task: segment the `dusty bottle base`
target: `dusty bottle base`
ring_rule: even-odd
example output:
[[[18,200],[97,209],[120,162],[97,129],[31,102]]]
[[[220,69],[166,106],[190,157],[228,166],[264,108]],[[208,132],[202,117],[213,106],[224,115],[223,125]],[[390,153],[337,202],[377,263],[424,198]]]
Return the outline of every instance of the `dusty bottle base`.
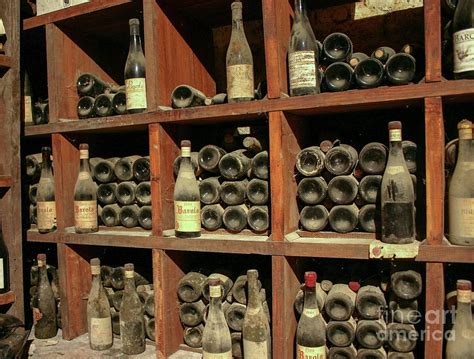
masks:
[[[452,236],[448,236],[448,240],[451,244],[455,245],[466,246],[474,246],[474,237],[464,237]]]
[[[176,231],[175,229],[175,236],[179,238],[196,238],[201,236],[201,232],[186,232]]]
[[[82,234],[84,234],[98,232],[98,228],[75,228],[75,233]]]

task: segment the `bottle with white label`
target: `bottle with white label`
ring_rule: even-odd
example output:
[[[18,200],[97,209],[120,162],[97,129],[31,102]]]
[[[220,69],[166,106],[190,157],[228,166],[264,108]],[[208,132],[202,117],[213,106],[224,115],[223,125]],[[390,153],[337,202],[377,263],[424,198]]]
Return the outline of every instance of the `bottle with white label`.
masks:
[[[2,230],[0,221],[0,294],[8,293],[10,289],[9,270],[9,256],[8,249],[3,238]]]
[[[449,233],[448,240],[452,243],[458,245],[474,245],[474,181],[472,180],[474,175],[474,143],[472,133],[472,123],[467,120],[463,120],[458,125],[459,134],[458,155],[456,166],[449,186]]]
[[[128,113],[139,113],[145,111],[147,108],[146,75],[145,57],[143,53],[140,34],[140,20],[135,18],[129,20],[130,32],[130,45],[124,73],[126,93],[126,107]]]
[[[55,185],[51,163],[51,148],[47,147],[42,147],[42,170],[39,182],[36,196],[37,202],[37,225],[39,233],[46,233],[53,232],[56,228],[56,217],[55,194]]]
[[[175,185],[174,194],[175,226],[175,233],[176,237],[184,238],[197,237],[201,236],[200,197],[199,186],[195,176],[193,167],[191,161],[191,143],[188,139],[181,142],[181,158],[179,170]]]
[[[102,285],[100,273],[100,260],[97,258],[92,258],[90,262],[91,266],[92,284],[87,303],[87,312],[89,341],[91,349],[96,350],[105,350],[113,346],[113,342],[112,325],[110,311],[110,305],[105,291]]]
[[[134,266],[132,263],[128,263],[123,267],[125,268],[124,291],[120,307],[120,329],[122,345],[122,353],[129,355],[136,355],[144,352],[146,348],[145,343],[144,307],[136,291],[134,275]]]
[[[326,358],[326,324],[318,308],[316,292],[316,284],[317,276],[315,272],[305,272],[304,303],[303,310],[297,326],[296,341],[296,358],[313,358],[322,359]]]
[[[26,70],[24,71],[23,92],[23,119],[25,126],[33,125],[32,102],[32,92],[30,79],[28,74]]]
[[[74,191],[74,211],[75,233],[90,233],[98,231],[97,210],[97,201],[96,186],[92,179],[89,166],[89,148],[88,144],[80,144],[79,148],[80,156],[80,168]]]
[[[33,316],[35,324],[35,337],[38,339],[48,339],[56,336],[57,332],[56,309],[56,303],[53,291],[50,283],[48,277],[46,263],[46,254],[38,254],[37,259],[39,274],[38,286],[36,300],[34,301],[33,312]]]
[[[248,297],[247,310],[244,319],[242,331],[243,339],[244,357],[247,359],[269,359],[272,357],[271,352],[271,336],[269,323],[262,306],[262,301],[259,293],[260,291],[260,287],[258,283],[258,271],[254,269],[247,271],[248,291]]]
[[[211,279],[209,282],[209,287],[210,299],[209,310],[202,337],[203,359],[232,359],[232,346],[230,332],[222,308],[220,279]]]
[[[453,41],[454,71],[454,75],[455,79],[474,79],[474,0],[459,0],[455,12],[453,20]]]
[[[414,189],[412,180],[403,155],[402,142],[402,126],[400,121],[393,121],[388,124],[389,132],[389,154],[386,168],[382,178],[381,189],[381,204],[382,242],[388,243],[399,244],[411,243],[415,241],[416,237],[414,197]]]
[[[297,96],[315,94],[319,93],[319,84],[317,75],[319,51],[315,36],[308,18],[304,0],[295,0],[295,12],[293,25],[290,40],[288,53],[289,73],[289,80],[290,96]]]
[[[251,51],[245,35],[242,14],[242,4],[239,0],[231,4],[232,12],[232,30],[231,37],[226,57],[227,83],[227,94],[229,103],[248,101],[253,100],[255,91],[254,86],[254,80],[253,59]]]

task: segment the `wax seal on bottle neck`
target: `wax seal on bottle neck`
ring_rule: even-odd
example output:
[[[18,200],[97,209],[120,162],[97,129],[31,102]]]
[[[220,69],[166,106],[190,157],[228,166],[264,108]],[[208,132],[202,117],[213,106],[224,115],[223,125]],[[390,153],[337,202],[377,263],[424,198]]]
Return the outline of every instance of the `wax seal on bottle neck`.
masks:
[[[316,272],[312,271],[307,271],[309,272],[305,272],[305,277],[304,275],[305,281],[305,286],[309,288],[314,288],[316,285],[317,276]]]
[[[457,283],[457,291],[458,299],[457,297],[458,302],[467,303],[471,303],[471,295],[472,285],[470,281],[466,280],[458,280]]]
[[[392,121],[388,123],[389,134],[389,138],[390,142],[393,142],[398,141],[396,142],[402,141],[402,125],[400,121]]]
[[[46,254],[38,254],[37,257],[38,267],[40,267],[45,266],[46,262]]]
[[[221,298],[222,295],[221,290],[221,281],[218,279],[210,279],[209,282],[209,294],[211,298]]]
[[[125,273],[125,278],[133,278],[134,276],[134,265],[132,263],[128,263],[124,265]]]

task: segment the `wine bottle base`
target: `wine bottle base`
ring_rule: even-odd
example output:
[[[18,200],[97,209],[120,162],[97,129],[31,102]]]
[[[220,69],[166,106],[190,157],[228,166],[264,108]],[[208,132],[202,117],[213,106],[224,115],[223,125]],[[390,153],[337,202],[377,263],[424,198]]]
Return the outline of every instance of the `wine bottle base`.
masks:
[[[90,345],[90,347],[91,349],[97,351],[103,351],[109,349],[113,346],[113,341],[112,343],[104,345],[96,345],[98,346]]]
[[[98,232],[98,228],[75,228],[75,233],[80,234],[85,234]]]
[[[462,237],[452,236],[448,236],[448,240],[451,244],[455,245],[466,246],[474,246],[474,237]]]
[[[474,79],[474,71],[469,71],[465,72],[457,73],[454,74],[454,78],[455,80],[470,79]]]
[[[179,238],[196,238],[201,236],[201,232],[186,232],[176,231],[175,229],[175,236]]]
[[[44,234],[51,233],[55,231],[56,231],[56,227],[55,227],[51,229],[38,229],[38,231],[40,234]]]
[[[294,97],[295,96],[299,96],[314,95],[319,93],[320,92],[318,88],[312,87],[309,87],[305,88],[298,88],[290,91],[290,96]]]

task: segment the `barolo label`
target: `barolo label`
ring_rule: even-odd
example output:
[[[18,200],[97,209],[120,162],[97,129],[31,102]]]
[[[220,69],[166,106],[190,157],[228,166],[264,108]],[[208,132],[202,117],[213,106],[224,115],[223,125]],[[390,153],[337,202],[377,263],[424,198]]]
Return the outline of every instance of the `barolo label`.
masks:
[[[228,97],[229,99],[242,98],[254,98],[254,80],[253,65],[232,65],[227,67],[227,85]]]
[[[315,57],[314,51],[297,51],[289,54],[289,66],[290,88],[291,89],[310,87],[317,87],[317,73]]]
[[[25,96],[23,97],[24,101],[24,123],[27,124],[31,124],[33,123],[32,108],[32,103],[31,96]]]
[[[5,287],[5,282],[4,263],[4,259],[2,258],[0,258],[0,289],[4,289]]]
[[[201,230],[200,211],[200,201],[175,201],[174,205],[175,213],[175,230],[182,232],[198,232]]]
[[[96,345],[106,345],[112,343],[112,332],[111,317],[105,318],[91,318],[90,326],[91,326],[90,338],[91,344]]]
[[[474,71],[474,28],[470,28],[456,32],[453,37],[454,49],[454,73],[458,73],[470,71]]]
[[[303,315],[304,315],[310,318],[316,317],[320,313],[318,308],[314,309],[310,309],[306,308],[303,311]]]
[[[462,237],[474,237],[474,198],[460,198],[449,196],[449,217],[450,235]]]
[[[93,228],[97,227],[97,201],[74,201],[74,213],[75,227],[80,228]]]
[[[126,92],[126,106],[127,110],[140,109],[147,108],[146,87],[146,82],[145,78],[134,78],[125,80]]]
[[[50,201],[46,202],[37,202],[37,221],[38,229],[45,229],[45,230],[54,228],[56,225],[56,207],[54,201]]]
[[[325,359],[326,357],[326,348],[325,346],[315,347],[307,347],[299,345],[297,345],[296,359]]]
[[[225,353],[210,353],[203,350],[203,359],[232,359],[232,352],[231,350]]]
[[[471,303],[472,299],[471,291],[467,290],[458,290],[457,293],[457,300],[458,302],[467,303]]]
[[[250,341],[243,338],[244,358],[260,358],[262,359],[271,358],[271,356],[268,349],[269,345],[268,345],[267,341],[259,342]]]

